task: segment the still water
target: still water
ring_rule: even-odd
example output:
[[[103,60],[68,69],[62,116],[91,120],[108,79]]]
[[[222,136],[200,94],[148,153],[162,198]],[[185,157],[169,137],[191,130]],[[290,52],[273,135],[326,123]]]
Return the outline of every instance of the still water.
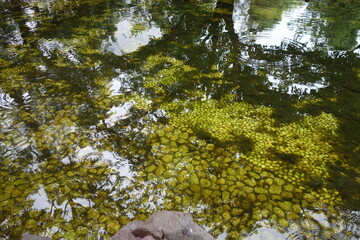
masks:
[[[52,0],[0,0],[0,239],[19,239],[25,233],[47,236],[53,239],[107,239],[127,223],[135,219],[145,220],[151,213],[164,209],[190,212],[199,223],[218,239],[359,239],[360,200],[360,3],[356,0],[204,0],[137,0]]]

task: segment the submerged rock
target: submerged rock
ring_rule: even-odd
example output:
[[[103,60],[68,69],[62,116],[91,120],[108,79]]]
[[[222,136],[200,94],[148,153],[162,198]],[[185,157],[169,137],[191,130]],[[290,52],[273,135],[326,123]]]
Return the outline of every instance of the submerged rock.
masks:
[[[132,231],[132,234],[137,237],[146,238],[144,237],[150,236],[156,240],[161,240],[163,236],[163,231],[157,226],[150,222],[143,222],[145,223],[141,223],[137,228]]]
[[[119,230],[110,240],[136,240],[140,239],[144,240],[146,239],[165,240],[215,240],[215,238],[213,237],[197,224],[193,220],[192,216],[188,213],[179,212],[171,211],[160,211],[150,216],[146,222],[139,221],[135,221],[128,224]]]
[[[138,238],[133,235],[132,232],[136,229],[142,224],[145,222],[139,220],[135,220],[135,221],[129,223],[119,230],[114,236],[109,239],[112,240],[132,240],[141,239],[140,237]]]
[[[29,234],[24,236],[20,239],[23,240],[49,240],[51,239],[46,237],[40,236],[38,236]]]

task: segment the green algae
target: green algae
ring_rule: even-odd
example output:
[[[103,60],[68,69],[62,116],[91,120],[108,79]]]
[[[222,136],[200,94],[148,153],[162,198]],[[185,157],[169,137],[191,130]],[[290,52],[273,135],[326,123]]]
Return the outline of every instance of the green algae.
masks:
[[[313,115],[305,115],[293,121],[280,123],[274,118],[275,109],[266,104],[258,105],[239,100],[237,94],[207,93],[206,88],[227,88],[233,84],[216,65],[200,71],[191,61],[185,62],[183,58],[162,54],[152,54],[144,60],[145,64],[135,71],[144,72],[143,82],[136,82],[136,76],[130,82],[145,89],[138,92],[128,89],[125,95],[113,97],[108,89],[112,76],[107,76],[110,67],[105,67],[100,48],[101,41],[111,34],[106,30],[109,16],[107,1],[95,1],[102,14],[83,17],[75,10],[90,3],[86,1],[58,1],[45,8],[42,2],[36,2],[42,13],[32,17],[40,22],[37,34],[47,33],[38,42],[31,38],[24,39],[29,42],[20,46],[8,45],[1,54],[0,63],[1,90],[14,99],[14,111],[7,114],[0,112],[5,128],[11,130],[0,134],[2,153],[13,153],[2,160],[1,173],[0,200],[1,220],[6,218],[7,224],[1,227],[3,232],[16,238],[25,232],[39,233],[48,229],[58,228],[57,232],[48,233],[55,238],[75,239],[79,238],[96,239],[99,232],[105,232],[101,237],[107,238],[128,222],[126,215],[145,220],[150,211],[148,203],[155,203],[159,209],[190,211],[196,216],[203,216],[203,223],[210,227],[215,236],[227,230],[232,239],[238,239],[254,230],[259,222],[268,220],[270,225],[282,232],[286,230],[289,222],[300,224],[305,211],[327,212],[334,221],[340,222],[340,215],[334,207],[343,203],[340,194],[328,183],[331,176],[329,165],[339,165],[347,169],[353,168],[343,163],[343,156],[339,156],[332,144],[338,136],[340,123],[336,115],[323,111]],[[104,165],[92,169],[84,168],[79,162],[80,156],[76,156],[77,149],[92,146],[99,152],[112,151],[117,152],[125,159],[130,159],[136,176],[129,180],[120,173],[114,174],[114,166]],[[51,11],[67,17],[80,16],[78,26],[66,26],[71,32],[68,37],[56,36],[45,26],[52,26],[53,15],[46,12]],[[40,212],[32,208],[32,194],[36,194],[42,188],[52,204],[67,206]],[[131,113],[111,125],[106,122],[111,115],[110,108],[132,103]],[[51,59],[43,58],[42,51],[28,44],[45,44],[48,38],[58,42]],[[295,101],[294,108],[300,111],[325,101],[315,98]],[[108,65],[133,65],[140,57],[134,54],[134,62],[127,62],[123,59],[109,57]],[[275,19],[280,14],[272,8],[254,13],[268,19]],[[31,142],[26,152],[11,147],[23,141]],[[80,197],[92,203],[93,208],[74,202]],[[31,95],[31,102],[20,103],[19,96]],[[69,61],[68,52],[74,52],[80,62]],[[145,116],[157,110],[163,114],[163,118]],[[133,29],[137,33],[143,29],[144,25],[134,24]],[[124,190],[122,183],[125,178],[132,183]],[[309,223],[303,223],[304,229],[316,229]],[[52,74],[46,74],[41,68],[44,64]],[[229,92],[238,91],[242,86],[232,87]],[[215,13],[226,14],[230,12],[217,9]],[[61,160],[68,158],[71,162],[65,165]],[[190,84],[197,84],[199,89],[192,89]],[[134,194],[140,190],[144,191],[141,196]],[[326,237],[335,232],[327,230]],[[70,208],[74,217],[69,220]],[[256,76],[248,74],[249,81]],[[32,169],[32,165],[38,165],[39,169]],[[359,147],[352,152],[358,154]],[[337,103],[339,98],[330,100]]]
[[[189,150],[184,152],[177,148],[172,151],[164,151],[169,154],[176,155],[180,164],[176,167],[174,175],[181,176],[176,187],[176,193],[184,196],[191,196],[193,202],[201,202],[223,206],[228,202],[232,203],[232,211],[224,211],[222,215],[216,215],[210,208],[207,213],[214,216],[211,221],[223,222],[231,220],[234,226],[250,226],[256,222],[268,219],[276,228],[286,229],[289,225],[289,221],[299,220],[302,213],[302,207],[317,206],[323,208],[328,208],[341,202],[338,192],[331,189],[328,193],[321,190],[312,190],[307,187],[309,179],[330,177],[327,166],[339,160],[330,142],[338,136],[336,132],[338,125],[337,119],[332,115],[324,112],[316,116],[306,116],[295,122],[277,125],[272,118],[272,108],[262,106],[254,106],[241,102],[234,101],[234,96],[228,95],[218,100],[196,101],[182,101],[178,100],[174,103],[164,102],[161,106],[169,115],[169,124],[157,126],[157,131],[150,135],[148,139],[160,139],[160,146],[154,154],[162,152],[168,147],[169,141],[161,140],[162,134],[161,129],[168,129],[167,137]],[[250,217],[239,213],[251,210],[255,205],[265,213],[255,213]],[[160,56],[149,58],[158,65],[161,60],[168,62],[171,60]],[[182,66],[177,74],[185,74],[193,69]],[[169,70],[182,64],[173,60],[174,66],[170,65]],[[182,169],[186,169],[193,173],[188,178]],[[208,171],[213,168],[212,172],[202,175],[203,171]],[[170,80],[163,85],[175,83]],[[159,158],[157,164],[162,164]],[[171,136],[185,136],[175,138]],[[150,84],[149,88],[156,87]],[[186,202],[187,206],[192,203]]]
[[[231,164],[217,174],[205,174],[192,170],[196,167],[192,161],[199,152],[206,151],[216,151],[216,144],[209,150],[202,140],[197,140],[193,138],[189,141],[184,143],[188,148],[199,150],[188,152],[180,152],[179,156],[179,163],[174,171],[171,175],[178,176],[179,182],[174,183],[170,186],[176,188],[176,194],[180,194],[186,196],[192,196],[192,201],[199,202],[206,202],[216,204],[224,204],[229,201],[233,203],[231,212],[226,211],[220,216],[215,217],[214,220],[225,221],[235,218],[233,221],[235,225],[260,221],[264,219],[268,219],[267,214],[255,214],[252,219],[245,220],[243,216],[238,215],[245,209],[251,209],[252,203],[259,207],[258,203],[268,202],[270,198],[277,201],[266,206],[265,210],[271,210],[273,215],[273,224],[278,223],[280,227],[284,228],[288,227],[288,221],[299,219],[302,211],[299,207],[297,198],[293,199],[293,195],[305,199],[301,202],[303,206],[309,206],[307,202],[310,201],[316,204],[322,198],[331,198],[337,204],[340,200],[336,192],[326,193],[317,192],[316,194],[312,192],[304,193],[307,179],[299,177],[307,175],[298,175],[298,181],[294,181],[283,178],[282,169],[274,169],[258,168],[254,160],[250,161],[248,157],[244,156],[240,159],[232,157],[237,153],[236,151],[230,154],[233,148],[225,149],[224,156],[229,155],[231,160],[227,161]],[[223,158],[210,154],[210,158],[200,153],[199,161],[214,161],[220,164],[224,163]],[[170,128],[176,130],[176,134],[180,135],[182,130],[174,125],[168,125],[159,128]],[[160,153],[167,146],[163,146],[158,149]],[[190,135],[192,131],[188,129],[186,133]],[[187,200],[185,206],[192,205]],[[163,160],[158,159],[158,164],[165,160],[162,158]],[[155,139],[157,136],[153,136],[148,139]],[[220,165],[216,165],[217,169],[221,169]],[[189,171],[193,173],[188,176]],[[250,151],[249,156],[253,155]],[[321,206],[325,203],[322,201]]]

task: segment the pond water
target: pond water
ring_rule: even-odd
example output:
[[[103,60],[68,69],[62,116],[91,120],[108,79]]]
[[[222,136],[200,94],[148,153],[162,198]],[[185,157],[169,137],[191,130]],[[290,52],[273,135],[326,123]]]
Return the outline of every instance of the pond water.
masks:
[[[163,209],[188,212],[217,239],[360,239],[360,195],[360,3],[356,0],[204,0],[116,0],[24,0],[20,1],[0,0],[0,239],[19,239],[26,233],[48,236],[54,239],[107,239],[127,223],[135,219],[145,220],[152,213]]]

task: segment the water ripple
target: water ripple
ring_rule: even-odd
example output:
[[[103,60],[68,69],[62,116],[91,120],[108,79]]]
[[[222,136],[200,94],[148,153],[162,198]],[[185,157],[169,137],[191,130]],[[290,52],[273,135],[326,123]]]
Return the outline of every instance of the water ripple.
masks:
[[[15,103],[13,98],[10,97],[9,94],[3,93],[1,90],[0,93],[0,108],[11,109]]]
[[[96,168],[102,166],[104,166],[107,162],[106,158],[105,160],[103,154],[99,152],[91,152],[81,157],[79,162],[82,163],[83,167],[88,168]]]

